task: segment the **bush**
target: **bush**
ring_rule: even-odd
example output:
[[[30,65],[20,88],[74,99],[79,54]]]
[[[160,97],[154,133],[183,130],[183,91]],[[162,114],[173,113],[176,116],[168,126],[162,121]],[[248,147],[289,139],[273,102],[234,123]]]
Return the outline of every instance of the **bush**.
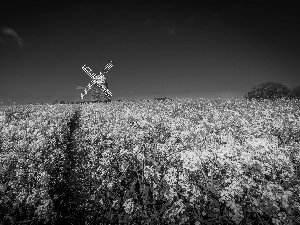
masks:
[[[288,88],[284,85],[276,82],[266,82],[261,84],[256,87],[252,88],[252,90],[245,95],[245,98],[248,100],[256,99],[257,100],[267,99],[268,100],[274,100],[282,98],[290,98],[290,92]]]
[[[172,99],[165,97],[161,98],[154,98],[154,100],[161,101],[165,101],[170,100],[171,102]]]
[[[300,85],[296,87],[295,87],[290,90],[290,98],[295,99],[300,99]]]

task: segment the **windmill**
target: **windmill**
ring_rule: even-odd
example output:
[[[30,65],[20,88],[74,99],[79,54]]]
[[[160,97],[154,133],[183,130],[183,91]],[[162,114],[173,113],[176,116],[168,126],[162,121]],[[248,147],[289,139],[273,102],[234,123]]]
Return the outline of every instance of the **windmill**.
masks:
[[[91,69],[85,65],[81,68],[92,78],[92,80],[87,86],[84,90],[84,94],[81,93],[81,97],[83,100],[83,96],[86,95],[88,90],[90,90],[93,85],[94,85],[93,89],[92,98],[93,101],[98,101],[105,102],[110,101],[112,94],[108,89],[106,78],[103,76],[112,68],[113,64],[113,61],[109,61],[109,62],[99,74],[99,75],[94,74]]]

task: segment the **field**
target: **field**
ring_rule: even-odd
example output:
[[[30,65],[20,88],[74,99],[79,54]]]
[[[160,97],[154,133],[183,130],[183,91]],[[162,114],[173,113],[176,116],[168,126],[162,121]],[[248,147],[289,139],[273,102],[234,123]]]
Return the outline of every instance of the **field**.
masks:
[[[229,101],[200,99],[177,99],[172,101],[164,101],[116,102],[85,105],[53,105],[0,107],[0,225],[10,224],[187,224],[300,224],[300,100],[254,101],[233,100]]]

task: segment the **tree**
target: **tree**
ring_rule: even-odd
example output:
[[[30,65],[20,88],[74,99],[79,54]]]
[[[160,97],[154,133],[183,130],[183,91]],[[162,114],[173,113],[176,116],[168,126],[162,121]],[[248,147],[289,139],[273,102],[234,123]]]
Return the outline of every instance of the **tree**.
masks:
[[[300,85],[296,87],[295,87],[290,90],[290,98],[295,99],[300,99]]]
[[[288,88],[284,85],[280,83],[276,82],[265,82],[255,87],[249,92],[245,96],[246,99],[249,100],[255,99],[258,100],[266,99],[270,100],[274,100],[282,98],[290,98],[290,92]]]

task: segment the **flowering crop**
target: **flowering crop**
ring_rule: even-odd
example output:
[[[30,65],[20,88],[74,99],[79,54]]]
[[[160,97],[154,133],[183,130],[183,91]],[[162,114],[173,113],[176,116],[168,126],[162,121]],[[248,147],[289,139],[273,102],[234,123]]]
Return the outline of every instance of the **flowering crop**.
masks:
[[[143,223],[150,222],[162,224],[174,223],[179,224],[192,223],[199,224],[215,221],[237,224],[255,223],[270,219],[273,223],[286,224],[291,221],[298,222],[300,185],[299,181],[300,147],[295,137],[300,128],[299,102],[293,101],[272,102],[238,101],[231,102],[187,99],[168,102],[127,102],[81,106],[78,115],[70,125],[76,106],[58,106],[41,109],[34,109],[30,117],[14,122],[4,123],[1,132],[1,159],[6,171],[9,165],[14,166],[6,183],[2,182],[0,190],[6,190],[8,184],[13,188],[11,192],[20,201],[25,201],[27,205],[38,204],[37,215],[47,215],[48,220],[59,217],[54,208],[55,197],[49,195],[51,170],[44,167],[58,165],[64,169],[68,165],[72,168],[70,178],[61,175],[55,178],[67,181],[71,193],[79,199],[80,205],[75,207],[77,211],[84,211],[84,220],[86,224],[105,223]],[[29,180],[34,180],[24,184],[19,180],[24,176]],[[70,128],[73,122],[77,124],[75,129],[66,130],[66,123]],[[73,155],[66,154],[64,144],[70,149]],[[11,195],[6,191],[3,200]],[[66,133],[70,134],[66,142]],[[75,162],[67,164],[74,158]]]
[[[25,114],[30,111],[24,118],[14,117],[7,121],[2,123],[0,132],[1,148],[0,158],[1,172],[1,195],[0,199],[2,203],[2,211],[12,210],[10,204],[13,204],[13,210],[25,211],[29,214],[34,214],[36,219],[43,219],[47,221],[55,217],[52,210],[53,206],[53,202],[49,194],[49,184],[51,177],[49,173],[52,166],[56,164],[58,159],[63,156],[61,151],[57,147],[56,143],[62,141],[63,128],[61,125],[70,117],[71,109],[59,108],[52,106],[43,106],[41,107],[31,108],[24,111],[17,111],[18,114]],[[11,222],[17,222],[11,217]]]

